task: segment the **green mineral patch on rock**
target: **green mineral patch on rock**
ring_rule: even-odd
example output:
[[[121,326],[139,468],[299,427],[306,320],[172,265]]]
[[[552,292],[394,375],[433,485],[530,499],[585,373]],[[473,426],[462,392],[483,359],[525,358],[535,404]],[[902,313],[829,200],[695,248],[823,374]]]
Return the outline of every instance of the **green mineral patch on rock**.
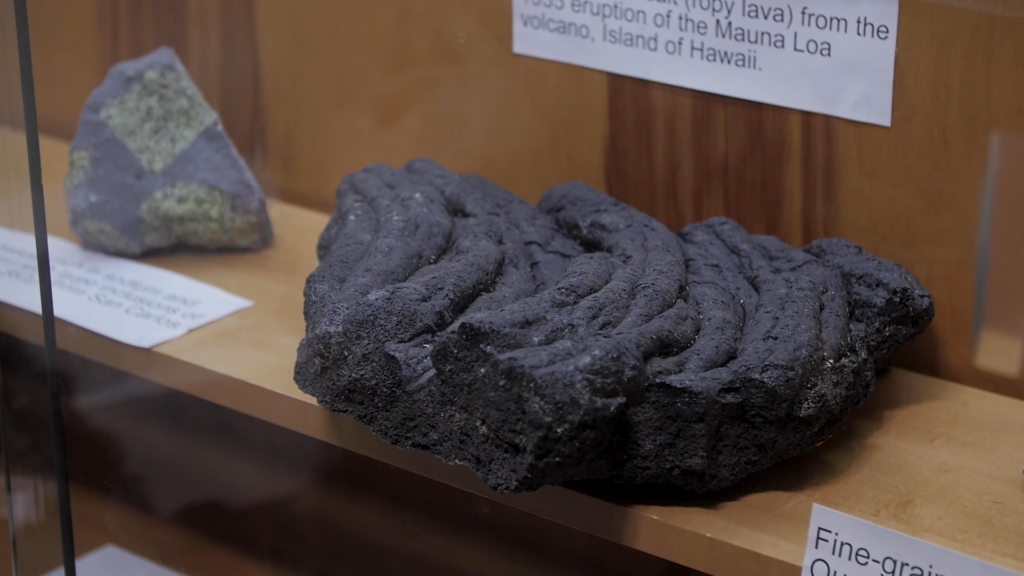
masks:
[[[144,201],[140,210],[147,249],[158,249],[180,244],[201,248],[215,249],[228,248],[252,248],[260,245],[259,219],[257,214],[239,212],[229,195],[212,187],[191,183],[182,183],[156,193]]]
[[[67,194],[70,191],[87,177],[91,169],[91,157],[89,148],[83,148],[70,151],[70,166],[64,182],[64,189]]]
[[[158,174],[178,156],[207,127],[216,121],[218,117],[205,101],[198,89],[187,75],[174,70],[159,69],[146,71],[140,80],[120,96],[110,101],[101,112],[101,118],[111,127],[118,137],[139,159],[144,168],[151,173]]]
[[[104,222],[96,220],[90,220],[83,223],[81,227],[82,233],[82,239],[86,245],[94,244],[110,253],[127,256],[136,256],[142,253],[142,248],[138,246],[112,226]]]

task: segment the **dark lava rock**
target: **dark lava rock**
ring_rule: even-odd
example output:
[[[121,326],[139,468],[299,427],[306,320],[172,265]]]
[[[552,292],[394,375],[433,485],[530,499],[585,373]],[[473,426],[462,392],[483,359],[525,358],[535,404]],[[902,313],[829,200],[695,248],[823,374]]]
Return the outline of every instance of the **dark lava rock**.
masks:
[[[184,248],[208,250],[264,248],[272,241],[272,232],[262,189],[223,129],[218,115],[206,102],[172,48],[161,48],[144,57],[116,65],[87,101],[70,152],[70,169],[64,183],[71,227],[86,247],[122,256],[137,256],[150,252]]]
[[[307,334],[298,351],[295,382],[327,408],[351,416],[400,448],[427,450],[449,462],[466,464],[496,491],[518,491],[582,480],[603,480],[633,484],[671,484],[697,492],[723,488],[752,473],[813,448],[830,437],[873,388],[876,370],[928,325],[934,313],[932,298],[908,271],[842,240],[822,240],[798,251],[771,237],[752,236],[727,218],[691,225],[676,235],[651,218],[583,184],[569,184],[549,191],[536,208],[478,176],[452,174],[430,161],[419,160],[399,170],[377,165],[347,177],[337,192],[337,209],[316,248],[322,264],[310,277],[305,290]]]

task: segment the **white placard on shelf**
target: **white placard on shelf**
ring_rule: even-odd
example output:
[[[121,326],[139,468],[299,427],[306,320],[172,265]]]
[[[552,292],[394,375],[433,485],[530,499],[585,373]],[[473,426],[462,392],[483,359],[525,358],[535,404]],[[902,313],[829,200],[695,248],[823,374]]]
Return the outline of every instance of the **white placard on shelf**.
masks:
[[[682,87],[886,126],[891,126],[899,0],[586,0],[513,0],[513,51],[517,54],[546,59]]]
[[[950,550],[818,505],[814,504],[801,576],[1020,576],[1015,573]]]
[[[179,337],[192,330],[252,306],[252,302],[215,287],[173,272],[139,262],[88,251],[71,242],[50,236],[49,241],[50,270],[55,317],[129,345],[150,348]],[[34,235],[0,227],[0,301],[36,313],[41,311],[39,283]]]
[[[78,576],[183,576],[182,574],[163,567],[140,556],[131,553],[114,545],[109,544],[84,555],[76,560],[76,572]],[[49,572],[44,576],[62,576],[66,573],[62,567]]]

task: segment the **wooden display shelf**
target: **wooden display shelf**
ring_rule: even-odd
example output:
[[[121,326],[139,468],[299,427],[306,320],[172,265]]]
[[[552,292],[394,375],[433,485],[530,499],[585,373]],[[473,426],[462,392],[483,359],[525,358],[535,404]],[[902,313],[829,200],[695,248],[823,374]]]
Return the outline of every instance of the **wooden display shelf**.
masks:
[[[219,287],[254,301],[255,306],[148,351],[129,347],[60,321],[57,340],[62,349],[270,422],[502,502],[537,515],[716,576],[792,576],[799,575],[812,504],[818,503],[1022,573],[1024,566],[1024,402],[896,369],[880,380],[876,394],[853,417],[844,431],[814,452],[758,475],[719,499],[694,505],[620,505],[561,488],[546,488],[532,494],[494,495],[466,469],[445,464],[426,454],[400,451],[381,441],[359,424],[324,410],[297,389],[292,378],[296,347],[303,334],[302,291],[306,277],[316,266],[315,243],[328,215],[273,200],[269,208],[278,239],[272,248],[259,253],[162,257],[146,261]],[[70,238],[61,192],[67,164],[67,143],[43,138],[42,153],[50,234]],[[0,304],[0,330],[28,341],[42,342],[38,316]],[[0,131],[0,145],[13,146],[19,142],[17,134]]]

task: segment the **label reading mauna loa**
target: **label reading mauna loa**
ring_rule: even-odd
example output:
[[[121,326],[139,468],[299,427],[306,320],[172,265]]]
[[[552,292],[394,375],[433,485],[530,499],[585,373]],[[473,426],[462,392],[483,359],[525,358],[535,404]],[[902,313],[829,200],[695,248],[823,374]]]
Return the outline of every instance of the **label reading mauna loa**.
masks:
[[[513,0],[513,50],[517,54],[547,59],[692,89],[887,126],[891,121],[899,0],[758,0]]]

